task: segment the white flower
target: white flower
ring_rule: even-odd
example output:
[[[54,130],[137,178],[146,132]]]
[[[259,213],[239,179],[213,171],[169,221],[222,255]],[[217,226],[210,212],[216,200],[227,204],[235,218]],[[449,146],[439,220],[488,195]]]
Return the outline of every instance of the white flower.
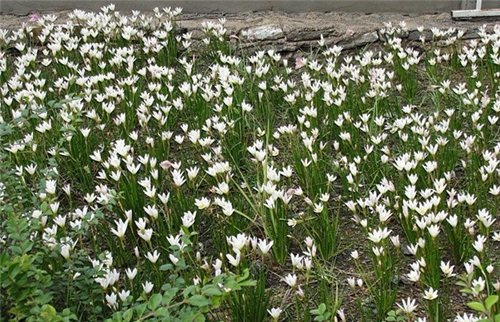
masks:
[[[226,254],[227,259],[228,259],[230,264],[235,267],[239,266],[240,261],[241,259],[241,255],[239,251],[237,252],[236,253],[236,257],[235,257],[230,254]]]
[[[302,266],[302,262],[303,256],[298,254],[293,254],[292,252],[291,257],[291,262],[293,267],[296,268],[300,268]]]
[[[172,172],[172,177],[174,184],[174,185],[179,187],[183,185],[184,184],[186,180],[185,180],[184,176],[180,170],[176,169],[175,168]]]
[[[179,261],[179,259],[172,254],[169,254],[169,258],[174,265],[176,265]]]
[[[372,241],[373,243],[377,244],[390,235],[391,231],[392,230],[388,230],[386,226],[382,229],[380,228],[376,230],[371,230],[373,231],[369,233],[368,239]]]
[[[122,302],[126,302],[128,297],[130,296],[130,291],[128,290],[123,290],[118,293],[118,295],[119,297]]]
[[[46,193],[51,194],[51,195],[55,194],[56,190],[56,180],[46,180]]]
[[[407,298],[406,302],[404,299],[401,302],[401,304],[397,303],[397,306],[403,310],[406,314],[409,314],[413,312],[418,306],[417,304],[416,306],[416,301],[415,299]]]
[[[280,308],[271,308],[269,311],[269,309],[267,310],[269,314],[270,314],[273,319],[277,321],[277,320],[282,312],[282,309]]]
[[[62,216],[60,215],[58,216],[57,216],[53,219],[54,221],[59,227],[64,228],[66,224],[66,216]]]
[[[153,233],[153,229],[146,229],[142,231],[138,231],[138,235],[144,240],[147,242],[149,242],[151,239]]]
[[[181,220],[182,220],[182,225],[187,228],[191,227],[194,223],[196,218],[196,211],[194,212],[188,211],[184,213],[184,215]]]
[[[129,222],[128,218],[124,223],[120,218],[119,220],[115,220],[115,223],[117,227],[117,229],[111,228],[111,232],[121,239],[124,238],[126,232],[128,227],[128,222]]]
[[[441,261],[441,265],[440,266],[441,270],[445,276],[449,278],[450,277],[454,276],[457,274],[453,274],[454,267],[452,264],[450,267],[450,263],[449,260],[446,264],[444,261]]]
[[[476,240],[473,244],[474,249],[478,252],[482,252],[484,249],[484,243],[486,242],[487,238],[481,235],[478,235]]]
[[[112,292],[114,293],[108,294],[110,295],[106,294],[105,298],[108,306],[112,309],[116,309],[118,305],[117,301],[117,297],[116,293]]]
[[[156,252],[158,251],[156,250],[155,249],[153,253],[149,252],[147,253],[146,257],[152,264],[156,263],[160,256],[160,253]]]
[[[70,258],[70,253],[71,247],[69,245],[65,244],[61,246],[61,250],[60,251],[62,256],[67,260]]]
[[[297,276],[294,274],[287,274],[289,275],[285,276],[284,281],[292,288],[296,286],[297,280]]]
[[[437,225],[431,225],[427,227],[428,231],[432,238],[436,238],[438,235],[440,231],[439,226]]]
[[[261,239],[259,239],[258,245],[259,249],[263,255],[266,255],[270,250],[274,243],[274,241],[270,241],[268,244],[267,240]]]
[[[438,291],[433,289],[431,286],[428,290],[424,291],[424,299],[431,300],[433,300],[437,298],[438,296]]]
[[[148,281],[144,282],[146,283],[142,283],[142,286],[145,293],[148,294],[153,290],[154,286],[154,284]]]
[[[198,174],[199,172],[199,168],[197,167],[193,167],[188,169],[187,168],[187,173],[189,180],[194,180]]]
[[[137,274],[138,271],[137,268],[132,268],[134,269],[127,268],[125,271],[127,276],[129,280],[133,280]]]
[[[418,282],[420,279],[420,271],[418,270],[412,270],[407,276],[410,281],[414,282]]]
[[[152,206],[148,205],[143,207],[144,211],[151,217],[154,219],[157,219],[158,217],[158,211],[155,206]]]
[[[457,315],[455,318],[454,322],[475,322],[479,320],[480,319],[472,315],[474,314],[467,315],[465,312],[463,316]]]
[[[208,208],[210,205],[210,200],[208,198],[204,197],[200,198],[202,199],[195,199],[195,204],[198,208],[200,210]]]

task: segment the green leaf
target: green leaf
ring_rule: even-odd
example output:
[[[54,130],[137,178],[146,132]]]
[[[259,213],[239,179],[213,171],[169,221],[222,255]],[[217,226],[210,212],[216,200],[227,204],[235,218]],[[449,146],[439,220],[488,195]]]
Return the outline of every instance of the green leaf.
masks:
[[[201,307],[210,305],[212,302],[204,296],[202,295],[200,295],[196,294],[198,295],[193,295],[192,297],[188,299],[188,303],[191,305],[198,307]]]
[[[173,269],[173,265],[171,264],[163,264],[165,265],[161,265],[159,269],[161,270],[159,271],[168,271]]]
[[[156,316],[166,318],[170,316],[169,309],[166,308],[166,307],[162,307],[157,310],[156,311]]]
[[[496,322],[500,322],[500,314],[498,314],[494,317],[494,321]]]
[[[140,305],[136,308],[137,314],[138,316],[136,317],[141,318],[143,316],[146,309],[147,303],[144,303]]]
[[[164,298],[165,302],[166,305],[170,305],[169,304],[178,292],[178,288],[170,288],[172,289],[167,289],[164,294]]]
[[[129,309],[123,313],[123,318],[124,322],[130,322],[132,320],[133,316],[133,309],[129,308],[131,309]]]
[[[490,311],[494,305],[498,302],[499,298],[500,297],[496,295],[492,295],[488,297],[487,297],[485,301],[485,306],[488,311]]]
[[[40,315],[44,320],[45,321],[61,321],[61,317],[57,315],[57,312],[53,306],[46,304],[47,305],[43,305],[41,309]]]
[[[474,310],[479,311],[485,313],[487,313],[487,311],[485,307],[482,303],[478,302],[470,302],[466,304],[468,305],[467,306]]]
[[[213,285],[206,285],[202,290],[203,295],[209,296],[221,296],[223,293],[219,288]]]
[[[116,312],[113,316],[113,320],[111,321],[116,322],[122,322],[122,316],[121,312]]]
[[[13,263],[9,266],[8,273],[11,279],[15,279],[18,274],[20,271],[20,264],[18,262],[14,262],[16,263]]]
[[[161,303],[163,298],[162,295],[157,293],[151,296],[148,302],[148,308],[152,311],[156,310],[156,309]]]
[[[215,296],[211,298],[212,302],[213,309],[214,308],[219,308],[221,304],[221,298],[223,297],[219,296]]]

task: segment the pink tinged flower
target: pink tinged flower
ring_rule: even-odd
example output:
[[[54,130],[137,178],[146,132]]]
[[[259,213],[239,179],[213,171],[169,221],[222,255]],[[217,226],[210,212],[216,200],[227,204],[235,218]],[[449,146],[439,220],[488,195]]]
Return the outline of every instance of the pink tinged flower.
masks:
[[[29,17],[29,21],[31,22],[35,22],[39,20],[41,18],[36,14],[31,14],[27,17]]]
[[[295,61],[295,68],[298,69],[299,69],[305,66],[307,62],[307,59],[306,59],[302,57],[297,57]]]
[[[161,166],[164,170],[168,170],[172,165],[172,163],[170,161],[166,160],[164,162],[163,160],[160,164],[160,168]]]

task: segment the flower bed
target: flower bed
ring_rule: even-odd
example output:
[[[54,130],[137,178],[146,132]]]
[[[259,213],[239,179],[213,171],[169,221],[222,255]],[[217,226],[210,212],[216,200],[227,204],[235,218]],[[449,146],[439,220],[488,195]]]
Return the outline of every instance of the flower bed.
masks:
[[[123,15],[110,6],[97,13],[74,11],[64,25],[55,24],[52,15],[40,18],[37,29],[27,27],[9,34],[0,31],[1,112],[0,117],[0,185],[2,318],[16,320],[202,321],[207,320],[256,321],[446,321],[500,320],[498,193],[500,82],[500,26],[489,32],[479,29],[479,40],[462,40],[462,31],[432,29],[431,40],[421,27],[421,41],[411,47],[400,38],[408,33],[404,25],[385,25],[377,35],[383,44],[348,54],[340,46],[327,47],[322,37],[318,50],[287,61],[276,50],[245,52],[227,33],[223,21],[203,23],[204,40],[194,43],[191,33],[181,34],[175,24],[181,9],[155,10],[155,16]]]

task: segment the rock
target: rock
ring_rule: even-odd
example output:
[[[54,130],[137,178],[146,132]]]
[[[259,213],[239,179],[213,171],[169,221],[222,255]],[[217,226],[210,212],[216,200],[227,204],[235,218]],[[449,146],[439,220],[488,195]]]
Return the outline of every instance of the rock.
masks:
[[[291,30],[287,35],[286,37],[288,41],[298,42],[302,41],[313,40],[319,40],[322,34],[325,38],[326,37],[328,36],[329,32],[328,30]]]
[[[373,31],[373,32],[366,33],[352,40],[347,40],[341,41],[338,45],[343,47],[343,49],[350,49],[362,46],[373,43],[379,40],[378,32],[377,31]]]
[[[431,41],[433,38],[433,34],[430,29],[426,29],[421,33],[417,30],[413,30],[409,32],[408,40],[413,41],[420,41],[420,37],[423,36],[425,41]]]
[[[247,37],[248,40],[273,40],[285,37],[283,31],[278,25],[265,25],[257,27],[248,29],[242,32],[242,35]]]
[[[463,36],[462,38],[463,40],[476,39],[481,38],[476,30],[468,30]]]
[[[402,31],[404,32],[397,33],[395,34],[398,38],[405,39],[409,38],[409,34],[411,34],[407,31]],[[388,37],[387,34],[380,32],[379,33],[379,40],[383,42],[387,42]],[[394,36],[392,36],[388,38],[392,38]]]

